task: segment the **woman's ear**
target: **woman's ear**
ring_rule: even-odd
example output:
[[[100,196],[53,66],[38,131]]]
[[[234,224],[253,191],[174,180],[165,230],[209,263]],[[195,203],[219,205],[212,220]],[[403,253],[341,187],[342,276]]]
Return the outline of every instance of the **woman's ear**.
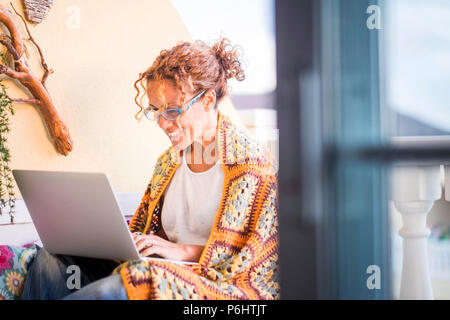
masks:
[[[216,103],[216,95],[215,90],[211,89],[204,93],[205,105],[205,111],[207,111],[207,112],[214,108],[214,107]]]

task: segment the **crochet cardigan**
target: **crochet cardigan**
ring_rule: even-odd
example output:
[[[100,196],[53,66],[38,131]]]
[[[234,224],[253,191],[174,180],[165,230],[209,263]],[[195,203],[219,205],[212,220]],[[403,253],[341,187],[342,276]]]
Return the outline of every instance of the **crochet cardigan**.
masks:
[[[157,259],[127,261],[116,268],[112,273],[120,273],[129,298],[134,299],[279,299],[278,266],[278,258],[277,179],[269,151],[231,123],[229,118],[219,113],[216,139],[219,147],[219,157],[225,178],[221,201],[211,233],[197,265],[185,265]],[[162,195],[180,163],[180,154],[171,147],[158,158],[153,175],[140,204],[130,223],[131,232],[157,233],[161,225]]]

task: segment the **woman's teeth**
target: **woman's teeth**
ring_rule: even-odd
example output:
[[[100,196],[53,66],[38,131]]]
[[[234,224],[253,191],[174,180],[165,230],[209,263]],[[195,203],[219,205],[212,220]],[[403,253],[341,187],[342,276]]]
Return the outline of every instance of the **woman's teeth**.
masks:
[[[171,133],[168,133],[168,136],[171,138],[173,138],[180,134],[180,131],[178,130]]]

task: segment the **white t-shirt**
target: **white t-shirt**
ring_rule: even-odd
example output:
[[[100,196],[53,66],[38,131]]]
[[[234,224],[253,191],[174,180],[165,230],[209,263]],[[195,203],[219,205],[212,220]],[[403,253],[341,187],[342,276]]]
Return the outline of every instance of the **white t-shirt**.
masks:
[[[224,181],[224,174],[219,161],[212,167],[206,171],[197,173],[190,170],[188,166],[183,152],[181,162],[165,191],[165,196],[161,216],[163,228],[169,240],[173,242],[182,244],[205,245],[209,237],[221,199]]]

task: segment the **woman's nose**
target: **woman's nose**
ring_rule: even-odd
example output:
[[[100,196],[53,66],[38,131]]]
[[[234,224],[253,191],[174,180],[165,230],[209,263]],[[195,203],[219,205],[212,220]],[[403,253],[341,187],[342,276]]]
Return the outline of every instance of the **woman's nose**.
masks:
[[[171,126],[172,121],[167,120],[162,116],[160,116],[158,120],[157,119],[158,125],[159,125],[161,129],[165,130],[169,127]]]

